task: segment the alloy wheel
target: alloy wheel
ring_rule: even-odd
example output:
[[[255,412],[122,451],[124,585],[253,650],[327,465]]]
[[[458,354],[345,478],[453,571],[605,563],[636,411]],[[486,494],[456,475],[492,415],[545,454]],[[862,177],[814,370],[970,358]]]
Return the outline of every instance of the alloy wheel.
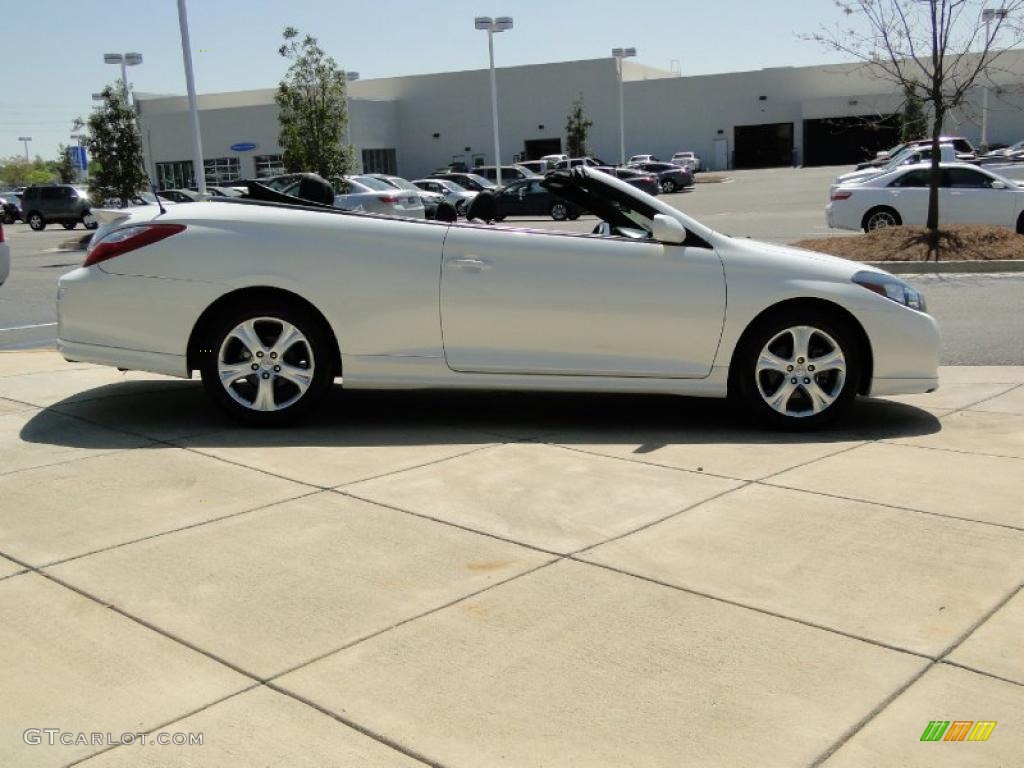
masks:
[[[257,317],[240,322],[225,336],[217,355],[217,373],[221,384],[232,399],[247,409],[264,412],[284,410],[302,398],[314,380],[315,364],[312,346],[304,334],[295,326],[281,318],[269,317]]]
[[[847,360],[840,345],[825,331],[809,325],[800,325],[787,328],[774,335],[762,349],[756,363],[755,377],[758,390],[765,403],[776,412],[786,417],[803,418],[820,414],[829,408],[842,393],[847,373]]]
[[[867,230],[874,231],[898,225],[896,217],[890,211],[878,211],[870,216],[867,223]]]

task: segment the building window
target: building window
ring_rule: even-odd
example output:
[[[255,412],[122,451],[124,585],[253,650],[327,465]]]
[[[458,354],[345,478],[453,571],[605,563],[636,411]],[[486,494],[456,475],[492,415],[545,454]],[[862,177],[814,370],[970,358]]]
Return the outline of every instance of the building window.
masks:
[[[207,185],[220,185],[240,179],[240,163],[238,157],[228,157],[226,158],[218,158],[208,159],[204,161],[204,168]]]
[[[362,157],[363,173],[378,173],[392,175],[397,174],[396,149],[362,149]]]
[[[188,188],[196,186],[193,170],[193,161],[175,161],[171,162],[156,162],[156,167],[158,186],[160,190],[184,188]]]
[[[263,178],[285,174],[284,166],[281,155],[258,155],[254,157],[256,178]]]

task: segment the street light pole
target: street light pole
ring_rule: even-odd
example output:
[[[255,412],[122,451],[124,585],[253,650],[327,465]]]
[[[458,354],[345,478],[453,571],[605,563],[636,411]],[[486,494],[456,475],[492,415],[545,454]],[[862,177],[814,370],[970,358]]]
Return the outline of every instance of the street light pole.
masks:
[[[1007,17],[1008,11],[1004,8],[985,8],[982,12],[982,18],[985,23],[985,44],[986,50],[990,47],[991,35],[990,27],[993,19],[998,19],[1001,21]],[[988,116],[989,108],[988,104],[989,100],[989,88],[986,83],[983,87],[982,121],[981,132],[981,144],[987,151],[988,145]]]
[[[193,171],[198,191],[202,195],[206,195],[206,185],[196,93],[195,89],[186,6],[185,0],[178,0],[178,9],[181,43],[192,128],[193,160]]]
[[[625,165],[626,161],[625,148],[624,123],[623,75],[623,59],[629,57],[635,57],[637,53],[635,48],[632,47],[628,48],[614,48],[611,53],[615,57],[617,64],[619,107],[620,158],[620,165]]]
[[[32,137],[27,136],[18,137],[18,140],[24,143],[25,159],[26,163],[30,162],[29,155],[28,142],[32,141]]]
[[[499,130],[496,83],[496,74],[494,60],[493,34],[513,28],[513,19],[509,17],[498,17],[494,20],[490,17],[475,17],[475,28],[479,30],[486,30],[488,34],[488,40],[493,134],[497,186],[502,186],[501,169],[501,159],[499,141]]]

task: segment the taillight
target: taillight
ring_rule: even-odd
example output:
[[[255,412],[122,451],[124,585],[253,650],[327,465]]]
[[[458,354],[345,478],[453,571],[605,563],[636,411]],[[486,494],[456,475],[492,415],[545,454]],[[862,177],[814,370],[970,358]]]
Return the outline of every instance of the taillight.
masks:
[[[835,190],[831,195],[831,200],[834,201],[849,199],[852,195],[852,191],[848,190]]]
[[[90,245],[82,267],[87,267],[162,240],[186,229],[183,224],[144,224],[125,227],[111,232],[105,235],[97,242]]]
[[[377,198],[382,202],[394,204],[400,202],[401,198],[397,196],[382,195]]]

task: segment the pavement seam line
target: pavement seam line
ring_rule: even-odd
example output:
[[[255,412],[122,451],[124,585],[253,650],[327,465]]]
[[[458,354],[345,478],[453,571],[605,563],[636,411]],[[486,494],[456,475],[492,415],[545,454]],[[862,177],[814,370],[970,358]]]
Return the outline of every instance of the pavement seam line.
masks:
[[[206,526],[215,523],[270,509],[274,507],[318,495],[327,491],[312,489],[299,495],[263,504],[259,506],[196,522],[175,528],[165,530],[119,543],[78,554],[37,566],[40,569],[57,567],[75,561],[154,539]]]
[[[937,663],[957,668],[1020,687],[1024,687],[1024,682],[1018,681],[976,668],[969,665],[945,659],[944,659]]]
[[[179,722],[203,712],[224,702],[246,693],[259,689],[263,685],[257,682],[253,684],[201,706],[165,722],[152,727],[145,732],[149,734],[157,731],[161,731]],[[105,748],[65,764],[69,768],[83,764],[95,758],[119,748],[133,745],[114,744]]]
[[[408,467],[388,471],[379,475],[349,481],[327,488],[336,491],[360,483],[373,481],[411,471],[431,466],[485,451],[501,447],[508,443],[488,443],[453,455],[440,458]]]
[[[198,654],[202,655],[240,675],[256,683],[244,690],[250,690],[268,683],[285,672],[265,678],[252,672],[208,650],[203,649],[172,632],[159,626],[116,605],[105,601],[85,590],[46,572],[31,567],[32,572],[108,610]],[[381,741],[372,730],[360,728],[359,731],[387,746],[405,752],[394,745],[391,740]],[[427,615],[505,582],[499,582],[484,589],[422,614]],[[385,632],[402,625],[419,619],[422,615],[418,615],[381,630],[377,634]],[[513,576],[509,581],[557,561],[553,560],[527,572]],[[349,725],[345,720],[335,717],[340,722]],[[377,635],[371,635],[359,640],[370,639]],[[296,697],[292,697],[303,703],[307,703]]]
[[[946,513],[924,510],[882,502],[850,497],[818,490],[812,490],[786,485],[776,482],[767,482],[759,480],[753,482],[764,487],[782,489],[839,500],[870,504],[894,510],[932,516],[1001,528],[1017,532],[1024,532],[1024,528],[1005,523],[1001,523],[957,516]]]
[[[1015,456],[1006,454],[1002,454],[943,447],[939,446],[929,446],[910,443],[892,442],[885,442],[886,446],[917,449],[971,456],[978,456],[988,458],[997,458],[1021,461],[1024,461],[1024,456]],[[964,411],[964,413],[988,413],[979,411]],[[896,438],[900,440],[905,438]]]
[[[829,748],[810,764],[809,768],[817,768],[849,741],[929,671],[946,662],[946,657],[962,644],[979,628],[986,623],[1022,589],[1019,583],[1015,588],[997,602],[995,606],[987,611],[939,655],[930,658],[930,662],[904,686],[882,701],[864,718],[856,724]],[[977,671],[963,668],[973,673]]]
[[[933,657],[923,652],[913,650],[817,623],[797,617],[788,615],[696,589],[666,582],[652,577],[637,573],[612,565],[572,556],[565,558],[581,564],[598,568],[631,578],[698,597],[756,613],[776,619],[802,625],[817,630],[837,635],[883,649],[933,661]]]
[[[950,412],[938,417],[940,420],[961,412],[970,411],[978,405],[1003,396],[1023,386],[1024,384],[1020,383],[1014,384],[1007,384],[1007,389],[962,406],[950,410]]]

